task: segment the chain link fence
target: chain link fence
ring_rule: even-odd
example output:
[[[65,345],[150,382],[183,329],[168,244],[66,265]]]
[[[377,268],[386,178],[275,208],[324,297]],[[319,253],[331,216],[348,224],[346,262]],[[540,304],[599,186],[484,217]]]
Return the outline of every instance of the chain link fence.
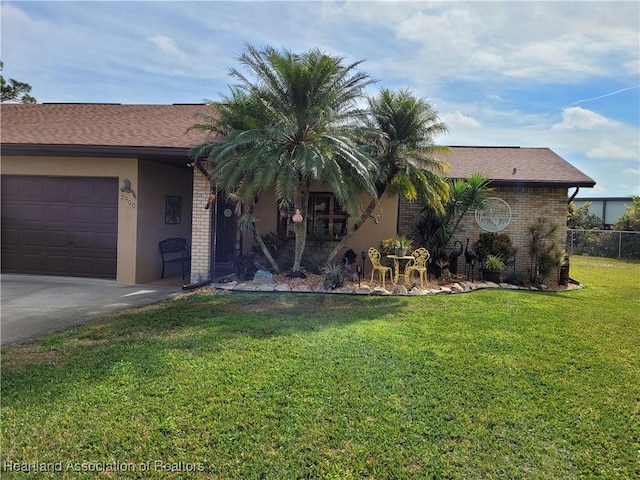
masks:
[[[567,233],[566,250],[570,255],[587,255],[599,257],[603,257],[623,259],[640,259],[640,232],[636,231],[594,230],[569,229]]]

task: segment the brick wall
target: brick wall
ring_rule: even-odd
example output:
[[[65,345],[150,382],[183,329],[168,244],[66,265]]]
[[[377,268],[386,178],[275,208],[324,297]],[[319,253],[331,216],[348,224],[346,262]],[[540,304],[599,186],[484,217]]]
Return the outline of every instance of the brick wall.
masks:
[[[205,210],[204,206],[210,194],[210,185],[207,179],[195,167],[193,170],[193,201],[192,224],[192,237],[191,252],[192,256],[191,273],[191,282],[195,282],[195,275],[199,273],[204,280],[210,275],[211,238],[212,226],[212,216],[213,208]],[[205,161],[205,168],[209,168]]]
[[[556,235],[556,240],[560,246],[564,245],[566,237],[567,201],[567,188],[563,187],[544,188],[540,187],[496,187],[491,196],[500,198],[509,204],[512,214],[511,223],[501,232],[510,235],[513,243],[518,249],[515,268],[516,272],[525,280],[530,279],[530,263],[531,259],[528,253],[527,243],[529,236],[526,228],[535,222],[538,217],[543,217],[559,225]],[[453,241],[460,241],[465,245],[469,238],[469,249],[484,231],[477,224],[475,220],[475,211],[471,211],[463,218],[455,232],[448,250],[452,250]],[[412,235],[415,225],[419,218],[420,205],[401,199],[398,230],[400,234]],[[554,275],[547,282],[549,287],[553,288],[557,286],[557,279]],[[459,272],[463,271],[464,257],[460,257]],[[513,267],[509,267],[508,273],[511,274]],[[479,271],[478,265],[475,271]]]

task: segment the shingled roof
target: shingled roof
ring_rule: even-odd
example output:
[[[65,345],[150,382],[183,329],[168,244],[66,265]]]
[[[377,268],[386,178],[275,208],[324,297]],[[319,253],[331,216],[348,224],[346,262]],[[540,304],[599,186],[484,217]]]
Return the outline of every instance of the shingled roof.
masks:
[[[198,113],[212,114],[209,106],[201,104],[148,105],[94,104],[1,104],[1,143],[5,153],[23,153],[36,154],[80,152],[84,154],[128,154],[143,153],[157,155],[185,155],[190,147],[206,140],[204,132],[187,132],[188,128],[194,124]],[[463,178],[473,173],[481,173],[491,179],[493,184],[531,184],[593,187],[595,181],[547,148],[491,147],[467,147],[455,146],[450,148],[450,155],[439,157],[451,165],[447,173],[450,178]]]
[[[455,146],[450,148],[450,154],[445,156],[440,154],[439,158],[449,164],[447,175],[451,178],[463,178],[475,173],[481,173],[491,180],[493,185],[520,184],[557,185],[594,187],[595,181],[548,148],[498,147],[477,147]]]
[[[199,104],[152,105],[92,104],[3,104],[1,108],[1,140],[3,148],[32,150],[39,147],[51,151],[83,147],[93,151],[107,151],[112,150],[121,153],[149,150],[159,151],[166,150],[172,154],[186,151],[191,147],[205,140],[206,136],[203,132],[187,131],[196,121],[196,113],[210,113],[210,106]]]

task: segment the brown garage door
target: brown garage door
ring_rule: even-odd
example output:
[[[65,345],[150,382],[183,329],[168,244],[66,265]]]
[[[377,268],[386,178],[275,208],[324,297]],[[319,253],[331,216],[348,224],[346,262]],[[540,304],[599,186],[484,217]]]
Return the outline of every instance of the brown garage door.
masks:
[[[1,180],[1,271],[8,273],[24,273],[103,278],[116,278],[116,268],[118,200],[118,180],[113,178],[58,177],[2,175]]]

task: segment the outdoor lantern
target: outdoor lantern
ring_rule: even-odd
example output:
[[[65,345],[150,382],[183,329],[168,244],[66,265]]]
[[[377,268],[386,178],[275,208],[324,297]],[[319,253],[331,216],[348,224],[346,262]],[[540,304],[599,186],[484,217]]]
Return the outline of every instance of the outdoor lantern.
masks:
[[[298,223],[302,222],[303,218],[301,214],[300,209],[296,209],[296,213],[292,216],[292,220],[294,223]]]
[[[368,254],[364,251],[361,252],[362,262],[362,272],[364,275],[365,267],[365,262],[366,254]]]
[[[356,266],[356,267],[358,278],[358,284],[359,288],[361,284],[361,278],[363,271],[363,267],[359,265]]]

